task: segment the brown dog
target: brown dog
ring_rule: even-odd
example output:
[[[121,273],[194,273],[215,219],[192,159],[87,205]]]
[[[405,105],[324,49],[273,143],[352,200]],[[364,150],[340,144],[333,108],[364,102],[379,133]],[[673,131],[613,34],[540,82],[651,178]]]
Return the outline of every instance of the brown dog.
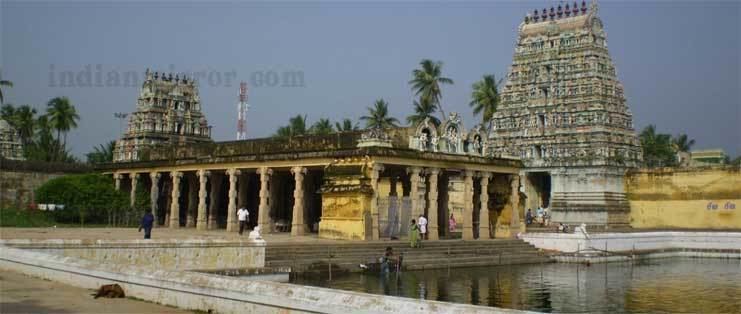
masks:
[[[94,296],[95,300],[100,297],[113,298],[124,298],[125,294],[121,286],[117,284],[111,284],[107,285],[102,285]]]

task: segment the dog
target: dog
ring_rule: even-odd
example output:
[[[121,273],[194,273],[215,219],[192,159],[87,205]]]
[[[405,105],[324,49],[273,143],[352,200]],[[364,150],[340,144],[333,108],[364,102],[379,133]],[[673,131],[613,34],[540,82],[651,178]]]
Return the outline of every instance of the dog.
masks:
[[[102,285],[94,296],[95,300],[100,297],[111,298],[124,298],[125,294],[121,286],[117,284],[110,284],[106,285]]]

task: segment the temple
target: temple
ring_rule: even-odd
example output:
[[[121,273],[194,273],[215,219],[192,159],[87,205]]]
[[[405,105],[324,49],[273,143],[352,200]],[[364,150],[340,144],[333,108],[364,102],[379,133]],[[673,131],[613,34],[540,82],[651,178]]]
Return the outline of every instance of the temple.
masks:
[[[5,120],[0,119],[0,157],[3,158],[13,160],[24,160],[23,149],[22,143],[19,132]]]
[[[152,73],[147,69],[144,82],[137,100],[136,111],[131,114],[125,134],[117,141],[114,151],[114,161],[125,161],[138,160],[142,157],[141,152],[144,148],[163,143],[176,144],[184,144],[210,141],[210,130],[205,117],[201,111],[201,105],[196,82],[184,76],[175,75],[156,72]]]
[[[493,118],[489,134],[490,152],[492,156],[510,156],[522,159],[523,192],[527,195],[526,208],[551,208],[553,221],[576,224],[581,223],[599,226],[627,226],[629,222],[629,205],[625,197],[623,179],[626,170],[638,166],[642,160],[642,152],[633,128],[632,116],[607,48],[606,34],[595,1],[589,7],[583,2],[533,12],[526,16],[520,26],[514,57],[501,93],[501,103]]]
[[[142,148],[139,160],[109,164],[100,169],[114,175],[117,188],[131,192],[131,205],[135,204],[136,188],[140,182],[150,193],[152,208],[158,225],[172,228],[187,227],[233,231],[237,229],[236,209],[246,207],[250,212],[251,224],[266,232],[286,232],[292,235],[316,234],[322,238],[358,240],[369,240],[407,235],[409,222],[423,214],[429,219],[430,240],[454,235],[465,239],[509,237],[524,229],[519,189],[520,160],[487,156],[485,149],[487,145],[486,133],[479,125],[469,130],[465,128],[458,114],[451,114],[439,127],[426,120],[414,126],[388,129],[371,129],[360,132],[346,132],[323,135],[300,136],[172,146],[162,145]],[[448,223],[451,214],[458,221],[457,228],[451,229]]]

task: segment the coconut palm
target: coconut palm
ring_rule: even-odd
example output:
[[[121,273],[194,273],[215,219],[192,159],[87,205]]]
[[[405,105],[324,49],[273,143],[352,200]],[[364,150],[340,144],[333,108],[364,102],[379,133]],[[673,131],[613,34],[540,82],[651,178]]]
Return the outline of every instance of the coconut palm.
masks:
[[[639,140],[640,140],[643,152],[644,160],[647,166],[652,167],[671,166],[676,162],[675,151],[673,147],[671,136],[668,134],[664,134],[656,133],[655,125],[648,125],[639,135]]]
[[[471,101],[469,104],[473,109],[474,115],[482,114],[482,123],[486,124],[491,120],[493,115],[496,111],[500,101],[500,96],[498,92],[498,87],[502,80],[496,81],[496,80],[494,75],[484,75],[482,79],[472,85]]]
[[[57,97],[52,99],[48,102],[47,113],[49,121],[51,127],[57,131],[57,139],[59,142],[61,133],[64,133],[64,140],[62,143],[63,150],[66,151],[66,141],[67,133],[72,129],[77,127],[77,121],[79,121],[79,116],[76,111],[76,110],[67,97]]]
[[[335,122],[335,128],[337,132],[346,132],[359,130],[357,124],[352,121],[351,119],[346,118],[341,121],[343,122]]]
[[[310,131],[310,133],[318,135],[324,135],[329,134],[334,132],[333,126],[332,125],[329,119],[323,118],[321,118],[311,126]]]
[[[393,117],[389,117],[388,107],[388,103],[383,99],[379,99],[375,102],[373,107],[367,107],[369,116],[363,116],[359,119],[366,121],[366,128],[382,128],[395,127],[399,121]]]
[[[420,62],[420,68],[412,71],[413,79],[408,82],[410,84],[416,95],[420,97],[420,103],[425,101],[435,106],[441,113],[443,119],[445,119],[445,113],[440,102],[441,96],[441,89],[440,85],[445,84],[454,84],[453,80],[449,78],[443,77],[441,72],[442,68],[442,62],[434,62],[428,59],[425,59]]]
[[[672,141],[675,149],[680,152],[689,152],[691,148],[695,143],[695,139],[689,139],[687,135],[685,134],[680,134],[673,138]]]
[[[13,83],[11,81],[7,80],[1,80],[0,78],[0,104],[3,104],[4,102],[4,98],[2,90],[2,86],[13,87]]]
[[[432,114],[438,109],[435,105],[425,100],[420,101],[422,102],[414,101],[413,105],[415,113],[407,117],[406,119],[409,124],[415,125],[422,122],[426,119],[429,118],[431,122],[436,125],[440,125],[440,120]]]
[[[1,108],[0,109],[0,118],[7,121],[11,124],[12,119],[14,119],[15,115],[17,109],[11,104],[3,104]]]
[[[36,126],[36,118],[35,116],[37,112],[34,108],[32,108],[28,105],[24,105],[17,108],[14,115],[15,117],[13,123],[14,126],[19,133],[22,142],[24,146],[29,144],[32,140],[34,135],[34,130]]]
[[[100,144],[98,147],[94,147],[94,150],[86,154],[87,162],[93,164],[111,162],[113,161],[113,152],[115,147],[116,141],[115,140],[107,142],[106,144]]]
[[[292,136],[303,135],[307,134],[306,120],[306,116],[298,115],[294,117],[289,119],[289,128],[290,126]]]
[[[290,126],[282,126],[278,128],[274,136],[279,137],[290,137],[291,135],[291,130]]]

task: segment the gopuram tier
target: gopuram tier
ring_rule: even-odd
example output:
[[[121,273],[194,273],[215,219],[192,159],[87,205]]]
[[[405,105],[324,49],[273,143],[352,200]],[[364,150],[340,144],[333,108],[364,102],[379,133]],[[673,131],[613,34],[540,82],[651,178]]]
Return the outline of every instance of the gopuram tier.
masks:
[[[589,7],[583,2],[533,12],[527,15],[519,27],[518,39],[512,64],[501,92],[501,103],[492,120],[489,138],[489,153],[496,157],[506,156],[519,157],[524,165],[521,190],[527,197],[525,209],[548,208],[554,222],[607,227],[627,226],[629,222],[629,205],[624,194],[623,179],[626,169],[639,166],[642,161],[642,152],[633,127],[632,116],[625,99],[622,85],[617,78],[615,67],[608,52],[606,36],[596,3],[592,2]]]
[[[144,148],[162,144],[185,144],[211,141],[210,134],[211,130],[204,115],[201,110],[201,105],[196,82],[183,76],[154,72],[147,70],[145,74],[145,80],[142,86],[137,102],[136,111],[131,113],[126,131],[116,143],[114,151],[114,162],[123,162],[140,160],[142,156],[140,155]]]

